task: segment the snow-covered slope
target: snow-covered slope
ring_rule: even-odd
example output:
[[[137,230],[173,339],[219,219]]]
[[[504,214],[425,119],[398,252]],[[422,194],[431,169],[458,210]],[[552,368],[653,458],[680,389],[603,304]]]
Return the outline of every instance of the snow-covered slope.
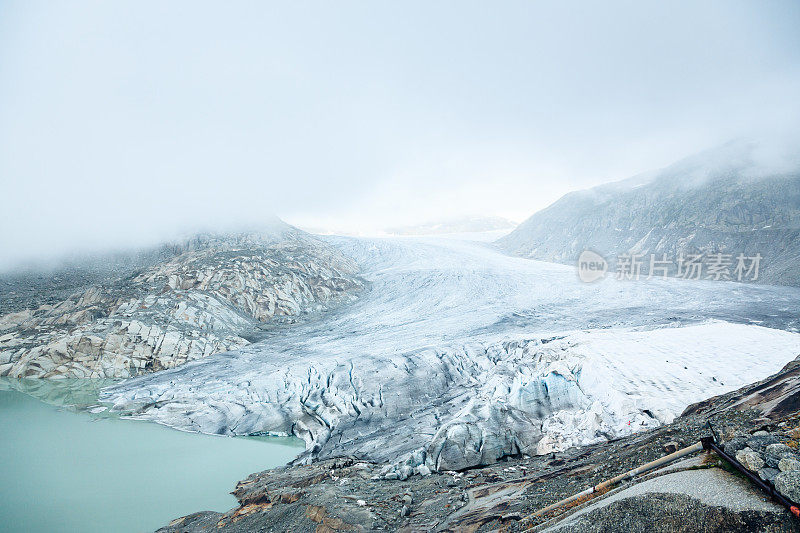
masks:
[[[308,448],[301,461],[346,454],[389,463],[385,475],[402,477],[417,469],[457,469],[492,462],[507,454],[540,452],[617,436],[669,420],[690,403],[772,374],[800,353],[800,336],[796,332],[800,313],[800,289],[670,279],[633,282],[604,281],[593,285],[579,282],[573,268],[506,256],[483,243],[431,237],[378,239],[330,238],[330,242],[357,261],[373,289],[352,305],[329,314],[328,319],[274,331],[263,341],[174,369],[133,379],[106,390],[103,399],[120,411],[187,430],[226,434],[289,433],[305,438]]]
[[[762,255],[758,281],[800,286],[800,157],[794,152],[794,162],[786,165],[764,164],[759,156],[759,146],[751,143],[736,142],[687,158],[659,171],[590,189],[569,193],[550,206],[534,214],[509,234],[498,240],[498,245],[509,252],[523,257],[574,264],[585,249],[600,253],[613,265],[617,256],[630,253],[643,254],[645,262],[651,253],[675,261],[681,255],[726,253],[731,257]],[[670,268],[670,275],[676,274],[676,264]]]

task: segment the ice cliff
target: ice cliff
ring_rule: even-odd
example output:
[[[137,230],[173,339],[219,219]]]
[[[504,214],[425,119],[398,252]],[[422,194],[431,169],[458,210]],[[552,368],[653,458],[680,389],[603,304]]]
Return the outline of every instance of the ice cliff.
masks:
[[[250,345],[154,374],[132,379],[105,390],[102,398],[119,412],[186,430],[225,434],[294,434],[308,444],[300,462],[345,455],[387,464],[381,475],[394,478],[435,470],[455,470],[493,462],[506,455],[536,454],[611,438],[669,421],[689,404],[773,373],[800,353],[800,335],[796,331],[800,290],[765,286],[678,280],[580,283],[572,268],[506,256],[481,243],[435,238],[339,239],[329,241],[359,262],[372,290],[353,304],[329,314],[326,319],[297,326]]]

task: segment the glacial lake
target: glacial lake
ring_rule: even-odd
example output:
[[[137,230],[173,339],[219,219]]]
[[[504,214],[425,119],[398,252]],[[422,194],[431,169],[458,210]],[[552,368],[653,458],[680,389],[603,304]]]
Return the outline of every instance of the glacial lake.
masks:
[[[225,511],[237,505],[231,493],[237,482],[252,473],[287,463],[304,450],[302,441],[294,438],[235,438],[186,433],[148,422],[122,420],[104,413],[93,414],[77,410],[69,405],[91,406],[96,400],[98,390],[104,383],[93,380],[65,380],[54,382],[0,378],[0,531],[27,532],[135,532],[152,531],[183,515],[203,510]]]

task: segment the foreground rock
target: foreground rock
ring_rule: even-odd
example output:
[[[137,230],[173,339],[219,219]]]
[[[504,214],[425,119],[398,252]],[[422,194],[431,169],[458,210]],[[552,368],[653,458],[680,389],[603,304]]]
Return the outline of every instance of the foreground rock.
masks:
[[[379,479],[380,465],[347,458],[331,459],[308,465],[282,468],[255,474],[239,484],[234,492],[240,505],[226,513],[203,512],[177,519],[160,531],[338,531],[361,530],[435,531],[519,531],[531,528],[559,531],[673,531],[696,532],[761,531],[772,532],[797,531],[798,523],[787,510],[773,503],[765,494],[734,474],[714,455],[704,453],[645,477],[641,483],[627,484],[599,499],[540,518],[531,515],[543,507],[636,466],[663,456],[671,445],[687,446],[708,434],[705,421],[710,417],[727,442],[735,446],[775,439],[797,454],[795,437],[800,436],[800,411],[775,411],[770,392],[795,390],[783,399],[800,403],[796,361],[772,378],[693,406],[671,424],[613,441],[534,457],[510,457],[500,463],[463,472],[444,472],[398,480]],[[754,400],[753,391],[766,392],[762,404]]]
[[[724,532],[792,532],[797,530],[798,524],[793,516],[783,507],[764,498],[747,481],[729,474],[717,467],[703,470],[689,470],[667,474],[647,480],[610,496],[588,506],[553,526],[541,529],[548,532],[571,533],[620,531],[677,532],[715,531]]]
[[[172,256],[160,259],[143,269],[84,288],[60,302],[0,315],[0,376],[21,377],[126,377],[173,367],[214,354],[245,346],[258,337],[266,324],[282,317],[292,317],[326,309],[333,305],[353,299],[365,287],[358,276],[358,266],[321,241],[282,223],[278,227],[259,233],[199,236],[176,247]]]

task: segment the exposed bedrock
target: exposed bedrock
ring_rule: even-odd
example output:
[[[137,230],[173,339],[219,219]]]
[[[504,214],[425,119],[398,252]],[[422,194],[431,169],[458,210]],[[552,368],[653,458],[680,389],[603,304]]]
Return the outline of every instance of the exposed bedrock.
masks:
[[[357,265],[326,244],[289,226],[282,225],[274,232],[197,237],[182,244],[170,258],[162,258],[145,268],[79,291],[62,301],[0,316],[0,376],[21,377],[125,377],[169,368],[216,353],[232,350],[249,344],[265,324],[279,317],[289,317],[326,309],[338,303],[352,300],[364,286],[358,275]]]

